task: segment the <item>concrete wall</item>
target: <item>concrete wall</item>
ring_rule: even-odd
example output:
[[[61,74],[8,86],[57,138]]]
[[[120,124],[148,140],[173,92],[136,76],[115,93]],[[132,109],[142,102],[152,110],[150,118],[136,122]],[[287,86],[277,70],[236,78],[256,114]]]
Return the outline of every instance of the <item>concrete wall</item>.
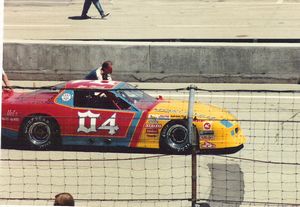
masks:
[[[120,42],[105,42],[37,41],[8,41],[4,43],[4,68],[11,79],[22,80],[60,80],[81,79],[92,69],[98,66],[105,60],[112,60],[114,64],[113,78],[125,81],[160,82],[204,82],[263,83],[298,83],[300,79],[300,44],[290,43],[292,44],[230,43],[162,43]]]

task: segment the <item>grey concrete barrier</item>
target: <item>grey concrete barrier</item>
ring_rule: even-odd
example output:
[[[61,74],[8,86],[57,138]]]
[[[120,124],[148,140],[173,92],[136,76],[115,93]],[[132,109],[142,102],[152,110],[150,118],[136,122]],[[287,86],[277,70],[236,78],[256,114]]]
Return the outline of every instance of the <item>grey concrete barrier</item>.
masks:
[[[4,44],[4,68],[11,79],[20,80],[58,80],[83,79],[86,74],[92,69],[98,67],[104,60],[111,60],[114,64],[113,79],[125,81],[154,82],[215,82],[248,83],[299,83],[300,77],[300,44],[296,43],[187,43],[122,42],[76,41],[6,41]]]

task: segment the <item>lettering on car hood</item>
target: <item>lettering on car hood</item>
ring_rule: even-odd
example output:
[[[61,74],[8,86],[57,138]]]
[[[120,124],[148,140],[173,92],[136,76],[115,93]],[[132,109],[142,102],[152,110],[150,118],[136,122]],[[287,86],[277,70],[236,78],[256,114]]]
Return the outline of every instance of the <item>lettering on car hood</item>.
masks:
[[[182,118],[187,117],[188,107],[188,102],[186,101],[174,100],[166,100],[162,101],[158,104],[150,111],[149,116],[155,116],[157,119],[159,115],[172,116],[170,117]],[[216,120],[222,120],[224,119],[231,120],[236,118],[224,109],[211,105],[203,103],[197,102],[196,102],[194,106],[194,112],[193,117],[194,115],[197,119]]]

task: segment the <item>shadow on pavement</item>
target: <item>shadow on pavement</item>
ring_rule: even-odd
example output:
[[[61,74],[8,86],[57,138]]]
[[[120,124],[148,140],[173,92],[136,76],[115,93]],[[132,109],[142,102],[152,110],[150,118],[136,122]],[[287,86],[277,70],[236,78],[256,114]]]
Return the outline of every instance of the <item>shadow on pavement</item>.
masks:
[[[73,20],[90,20],[88,19],[97,20],[106,20],[106,18],[97,17],[91,16],[84,18],[80,16],[69,16],[68,19]]]
[[[216,164],[212,163],[207,165],[209,169],[211,174],[211,189],[209,199],[210,203],[212,206],[235,207],[239,207],[242,203],[244,199],[244,190],[245,186],[244,181],[244,174],[241,169],[239,164],[228,164],[230,163],[222,164]]]
[[[83,18],[80,16],[69,16],[68,19],[75,20],[87,20],[91,18]]]

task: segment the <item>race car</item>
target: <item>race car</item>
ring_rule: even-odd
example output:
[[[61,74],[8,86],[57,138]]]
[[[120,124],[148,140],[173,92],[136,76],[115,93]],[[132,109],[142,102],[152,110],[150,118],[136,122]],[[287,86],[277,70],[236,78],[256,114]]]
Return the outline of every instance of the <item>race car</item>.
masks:
[[[51,88],[41,89],[29,92],[20,92],[9,90],[3,90],[2,105],[2,141],[4,142],[8,140],[24,144],[35,149],[47,149],[51,146],[91,146],[137,148],[158,149],[168,153],[188,153],[192,149],[188,134],[188,123],[187,118],[188,102],[183,100],[167,100],[161,97],[155,98],[127,83],[114,81],[100,81],[78,80],[64,83]],[[204,150],[241,149],[246,140],[240,126],[235,117],[223,109],[204,103],[196,102],[194,107],[193,126],[198,145],[199,151]]]

